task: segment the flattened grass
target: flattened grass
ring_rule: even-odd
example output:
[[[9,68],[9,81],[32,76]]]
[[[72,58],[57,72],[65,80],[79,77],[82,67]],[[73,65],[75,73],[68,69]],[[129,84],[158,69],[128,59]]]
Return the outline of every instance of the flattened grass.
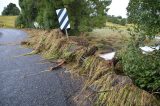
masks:
[[[40,53],[45,57],[45,56],[50,57],[56,59],[65,59],[67,64],[72,64],[68,67],[71,73],[83,76],[85,79],[82,91],[77,97],[87,90],[90,90],[94,93],[89,96],[83,96],[83,99],[87,100],[92,101],[94,106],[159,106],[160,104],[159,100],[157,99],[151,94],[141,89],[134,85],[129,77],[121,75],[117,75],[113,70],[111,64],[110,66],[109,61],[106,61],[97,56],[96,54],[92,56],[87,57],[81,62],[83,54],[93,45],[99,44],[100,43],[107,46],[106,41],[111,44],[112,47],[114,42],[118,39],[120,41],[119,37],[110,36],[110,37],[101,40],[96,37],[87,36],[86,39],[88,39],[89,44],[91,46],[88,47],[79,44],[76,40],[72,40],[73,38],[72,36],[68,41],[63,37],[64,35],[58,30],[47,31],[37,30],[28,30],[27,32],[31,35],[29,41],[28,41],[34,49]],[[117,42],[118,43],[113,45],[120,45],[123,42]],[[80,40],[80,37],[75,37]]]

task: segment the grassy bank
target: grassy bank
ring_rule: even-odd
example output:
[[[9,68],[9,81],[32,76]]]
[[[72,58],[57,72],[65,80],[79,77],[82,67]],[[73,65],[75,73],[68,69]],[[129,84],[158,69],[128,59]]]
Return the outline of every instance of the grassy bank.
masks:
[[[100,53],[109,51],[113,48],[117,50],[117,51],[123,47],[127,41],[128,38],[126,38],[118,34],[107,36],[101,38],[94,36],[89,36],[83,35],[79,37],[70,37],[68,41],[64,36],[59,30],[55,29],[50,31],[34,30],[25,30],[31,37],[26,41],[22,43],[31,47],[35,50],[31,53],[40,53],[44,57],[48,59],[62,59],[66,61],[66,65],[72,74],[83,77],[85,79],[85,83],[81,93],[77,97],[78,99],[76,99],[81,106],[83,106],[83,100],[81,102],[80,97],[85,92],[89,91],[88,95],[83,96],[83,99],[92,102],[90,103],[96,106],[160,106],[159,100],[158,100],[151,94],[141,89],[134,85],[129,77],[120,74],[123,70],[119,62],[114,68],[110,63],[110,61],[106,61],[102,59],[97,55]],[[95,49],[93,48],[98,47]],[[95,51],[95,53],[92,52]]]
[[[124,40],[128,40],[130,36],[128,31],[129,27],[130,29],[132,25],[126,24],[128,25],[123,26],[118,24],[115,24],[110,22],[106,22],[106,27],[101,28],[99,29],[100,28],[95,29],[91,32],[89,34],[90,36],[95,37],[99,39],[110,38],[115,38],[114,42],[115,41],[118,42],[118,41],[120,42]],[[112,44],[114,44],[113,41]],[[111,39],[106,39],[109,40]],[[115,45],[117,45],[116,43]]]
[[[15,23],[17,16],[0,16],[0,27],[8,27],[11,28],[9,27],[14,28],[15,27]]]

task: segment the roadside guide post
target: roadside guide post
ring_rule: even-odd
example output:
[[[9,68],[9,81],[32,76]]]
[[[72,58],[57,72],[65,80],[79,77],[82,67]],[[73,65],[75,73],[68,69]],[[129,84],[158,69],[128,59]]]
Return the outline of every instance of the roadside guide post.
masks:
[[[69,18],[68,19],[67,9],[65,8],[60,9],[56,10],[57,16],[58,16],[58,20],[60,25],[60,29],[63,30],[65,30],[65,32],[68,40],[68,33],[67,29],[71,28],[70,27]]]

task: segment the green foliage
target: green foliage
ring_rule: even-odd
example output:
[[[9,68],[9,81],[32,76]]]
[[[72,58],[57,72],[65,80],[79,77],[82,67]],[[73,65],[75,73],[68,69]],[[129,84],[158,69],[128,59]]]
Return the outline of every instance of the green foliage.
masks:
[[[129,44],[129,45],[123,53],[122,51],[122,62],[124,69],[125,73],[131,77],[135,83],[135,84],[139,86],[139,87],[151,92],[160,92],[160,51],[155,51],[151,53],[147,54],[142,54],[140,50],[138,48],[141,46],[139,45],[144,45],[144,41],[148,38],[152,38],[157,34],[160,32],[160,17],[159,19],[160,13],[160,4],[159,0],[130,0],[130,2],[128,8],[127,7],[128,13],[128,20],[129,22],[134,24],[134,33],[131,33],[132,37],[132,43]]]
[[[57,28],[58,26],[58,21],[56,11],[56,9],[60,8],[64,5],[63,4],[61,0],[54,2],[56,1],[48,0],[41,0],[43,1],[39,1],[37,9],[38,9],[38,13],[35,20],[33,21],[36,21],[46,29],[48,29]]]
[[[21,13],[19,17],[21,17],[17,19],[17,22],[23,22],[23,26],[26,27],[33,27],[33,23],[37,16],[38,11],[37,8],[38,4],[36,3],[40,0],[19,0],[19,4],[21,8]],[[18,25],[18,23],[15,24]]]
[[[71,25],[72,32],[80,32],[89,31],[94,27],[100,27],[105,26],[105,24],[106,18],[105,20],[106,11],[109,11],[105,8],[112,2],[109,0],[53,0],[55,1],[49,0],[19,0],[20,6],[22,8],[22,12],[21,17],[23,17],[24,23],[23,23],[25,27],[32,27],[34,21],[36,21],[42,26],[47,29],[56,28],[60,27],[59,26],[58,20],[57,17],[56,10],[60,8],[67,8]]]
[[[17,17],[15,24],[16,27],[20,28],[24,27],[22,26],[25,21],[23,17],[22,16],[21,14],[19,17]]]
[[[20,11],[18,7],[16,7],[16,5],[12,3],[11,2],[8,6],[7,4],[7,8],[6,6],[2,12],[2,15],[5,16],[13,16],[21,14],[20,13]]]
[[[142,35],[153,36],[154,36],[160,32],[160,1],[158,0],[130,0],[130,1],[129,5],[127,9],[128,9],[128,14],[129,18],[128,16],[130,22],[135,24],[138,28],[139,29],[145,33]]]
[[[108,15],[107,17],[107,21],[110,22],[117,24],[119,24],[125,26],[127,23],[127,19],[123,18],[120,16],[117,17]]]
[[[132,78],[136,85],[137,85],[141,88],[151,92],[160,92],[160,51],[156,51],[152,53],[148,54],[142,54],[142,52],[138,49],[137,48],[134,42],[134,44],[130,44],[121,54],[123,67],[126,74]]]
[[[124,19],[122,19],[120,24],[124,26],[127,24],[127,20],[123,18]]]

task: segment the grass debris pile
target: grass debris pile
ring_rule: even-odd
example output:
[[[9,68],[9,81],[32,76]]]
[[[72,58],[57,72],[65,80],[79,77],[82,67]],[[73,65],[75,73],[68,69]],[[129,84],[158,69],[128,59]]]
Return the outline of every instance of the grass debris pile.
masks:
[[[56,29],[53,29],[55,30],[48,31],[44,30],[45,31],[39,30],[26,30],[30,36],[28,40],[24,43],[29,45],[27,46],[34,48],[34,53],[39,53],[44,57],[48,59],[65,59],[67,64],[67,66],[71,71],[71,73],[75,75],[79,75],[85,79],[85,83],[81,93],[79,94],[83,94],[83,92],[87,91],[91,92],[89,96],[85,96],[85,100],[92,101],[94,105],[101,106],[159,106],[160,104],[159,100],[156,98],[151,94],[139,88],[133,84],[131,79],[129,77],[122,75],[118,75],[116,71],[122,71],[122,67],[119,63],[113,68],[109,61],[104,60],[98,56],[98,53],[106,51],[111,48],[118,47],[119,49],[119,46],[109,45],[108,46],[106,41],[98,43],[100,40],[95,39],[94,37],[84,36],[75,37],[70,36],[68,41],[63,33],[62,34],[60,30]],[[101,43],[105,43],[105,47],[99,46],[103,44]]]

